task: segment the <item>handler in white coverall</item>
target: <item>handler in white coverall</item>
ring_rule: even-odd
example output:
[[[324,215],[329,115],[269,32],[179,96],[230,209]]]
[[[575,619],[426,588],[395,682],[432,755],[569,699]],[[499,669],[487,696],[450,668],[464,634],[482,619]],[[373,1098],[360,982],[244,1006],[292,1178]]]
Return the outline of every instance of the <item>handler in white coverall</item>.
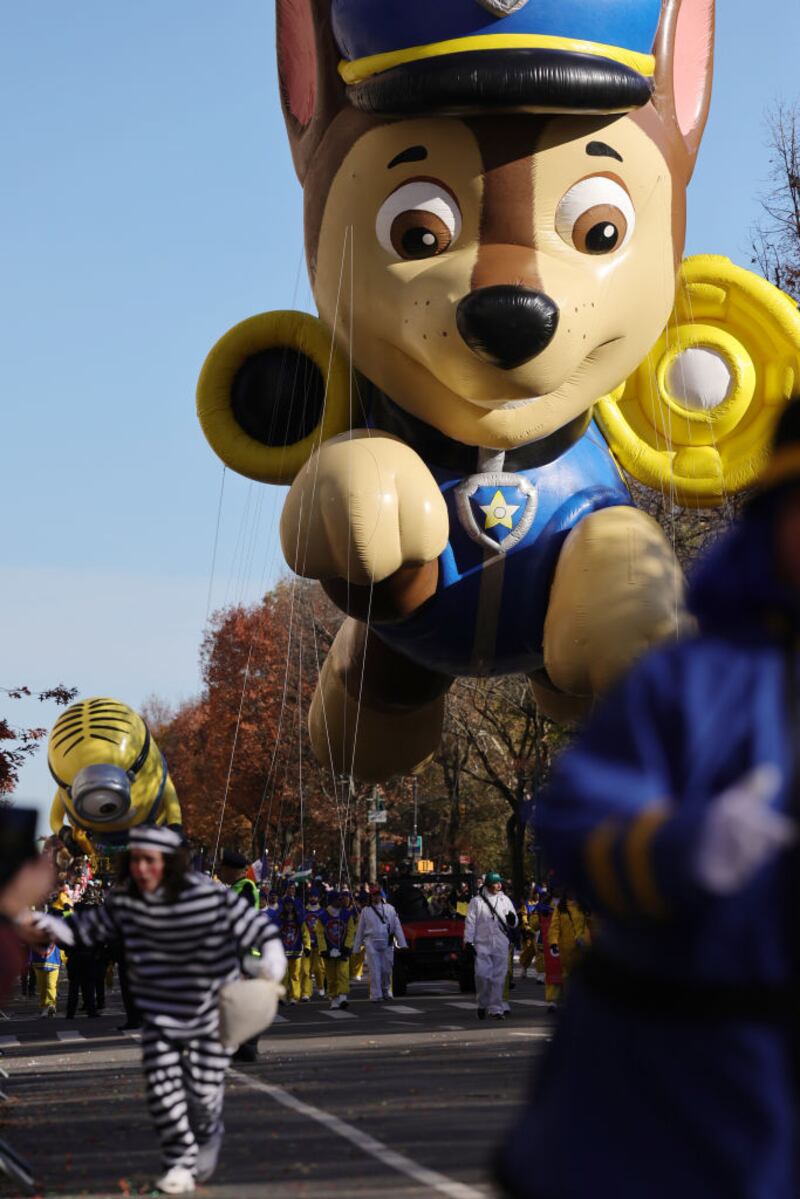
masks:
[[[518,919],[513,903],[502,891],[503,879],[497,871],[491,871],[486,874],[483,885],[469,903],[465,920],[464,939],[465,946],[473,946],[475,953],[475,973],[479,1019],[485,1019],[487,1015],[497,1019],[505,1019],[503,997],[504,985],[509,966],[509,950],[512,929],[516,927]]]
[[[374,885],[369,888],[369,905],[363,908],[359,917],[354,945],[354,953],[359,952],[363,944],[366,948],[366,957],[369,971],[370,999],[375,1003],[391,998],[391,987],[395,942],[399,948],[407,948],[407,942],[395,908],[383,900],[380,888]]]

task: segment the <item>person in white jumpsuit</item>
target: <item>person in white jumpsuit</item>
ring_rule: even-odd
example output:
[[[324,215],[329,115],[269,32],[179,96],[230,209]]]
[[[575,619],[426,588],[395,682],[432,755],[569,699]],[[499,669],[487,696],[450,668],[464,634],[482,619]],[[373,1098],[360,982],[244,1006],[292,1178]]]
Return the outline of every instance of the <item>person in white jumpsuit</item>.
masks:
[[[485,877],[484,884],[470,902],[467,911],[464,933],[464,946],[472,946],[475,952],[475,973],[477,996],[477,1014],[479,1019],[485,1019],[487,1015],[497,1019],[505,1019],[503,994],[505,981],[509,966],[509,950],[512,930],[516,927],[518,919],[513,902],[502,892],[503,880],[498,871],[489,871]]]
[[[407,948],[407,942],[395,908],[383,900],[380,888],[374,884],[369,890],[369,905],[363,908],[359,917],[354,945],[356,954],[365,945],[370,985],[370,998],[374,1003],[390,999],[395,944],[400,948]]]

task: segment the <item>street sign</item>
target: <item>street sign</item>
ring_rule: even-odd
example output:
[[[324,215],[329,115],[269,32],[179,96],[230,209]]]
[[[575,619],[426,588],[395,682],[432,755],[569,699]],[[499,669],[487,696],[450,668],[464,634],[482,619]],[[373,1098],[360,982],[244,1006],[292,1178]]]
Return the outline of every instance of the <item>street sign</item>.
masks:
[[[421,835],[417,836],[409,836],[407,842],[409,856],[416,857],[422,857],[423,839]]]
[[[388,814],[385,809],[378,809],[376,810],[369,810],[367,814],[368,823],[378,825],[387,824]]]

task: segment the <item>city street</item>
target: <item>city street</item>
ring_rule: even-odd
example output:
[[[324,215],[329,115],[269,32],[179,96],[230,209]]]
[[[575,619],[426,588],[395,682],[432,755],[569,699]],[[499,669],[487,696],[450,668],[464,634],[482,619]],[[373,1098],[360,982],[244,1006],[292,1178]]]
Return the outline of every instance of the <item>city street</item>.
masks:
[[[348,1011],[330,1012],[324,1000],[285,1009],[260,1044],[262,1061],[233,1070],[226,1098],[226,1137],[219,1170],[212,1183],[197,1190],[200,1196],[253,1199],[257,1196],[416,1199],[439,1195],[460,1199],[493,1196],[486,1163],[525,1088],[531,1067],[544,1051],[554,1023],[543,1002],[542,987],[521,979],[512,993],[512,1016],[502,1023],[476,1021],[473,997],[460,995],[455,984],[412,985],[406,998],[382,1006],[369,1003],[365,984],[356,984]],[[35,1168],[40,1194],[59,1196],[149,1194],[158,1165],[157,1149],[144,1104],[136,1035],[116,1031],[123,1018],[114,992],[108,1014],[96,1020],[31,1019],[32,1001],[14,1001],[0,1025],[0,1046],[9,1102],[0,1109],[1,1133]],[[0,1181],[0,1197],[19,1194],[18,1187]]]

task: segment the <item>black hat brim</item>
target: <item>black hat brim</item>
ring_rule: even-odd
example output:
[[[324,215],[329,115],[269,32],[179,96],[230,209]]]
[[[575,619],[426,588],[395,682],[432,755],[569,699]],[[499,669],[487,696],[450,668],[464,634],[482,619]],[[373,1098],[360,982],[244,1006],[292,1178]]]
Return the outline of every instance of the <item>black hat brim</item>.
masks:
[[[494,111],[566,112],[598,115],[629,111],[644,106],[652,98],[653,80],[626,66],[603,57],[540,48],[465,52],[407,63],[390,69],[348,87],[348,97],[355,108],[378,115],[401,116],[424,113],[459,116]]]

